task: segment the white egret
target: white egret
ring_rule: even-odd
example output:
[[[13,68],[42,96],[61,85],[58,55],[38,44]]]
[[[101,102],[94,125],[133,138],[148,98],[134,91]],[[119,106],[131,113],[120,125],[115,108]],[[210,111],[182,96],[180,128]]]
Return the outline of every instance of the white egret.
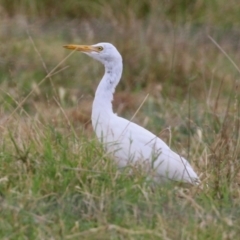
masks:
[[[119,166],[122,167],[132,164],[140,163],[148,173],[153,173],[153,180],[160,182],[164,182],[168,180],[178,181],[188,183],[195,185],[199,184],[199,179],[197,175],[186,159],[185,159],[170,149],[168,145],[154,134],[140,126],[130,121],[120,117],[113,113],[112,104],[113,96],[115,89],[121,78],[123,66],[121,56],[117,49],[110,43],[99,43],[94,45],[66,45],[65,48],[82,52],[99,61],[105,66],[105,73],[96,91],[92,109],[92,124],[98,139],[102,142],[107,152],[113,156]]]

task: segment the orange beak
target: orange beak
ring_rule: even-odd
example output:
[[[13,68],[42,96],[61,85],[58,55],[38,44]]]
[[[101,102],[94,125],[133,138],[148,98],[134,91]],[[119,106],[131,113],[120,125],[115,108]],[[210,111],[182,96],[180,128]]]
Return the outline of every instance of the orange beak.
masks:
[[[90,45],[78,45],[71,44],[67,45],[62,46],[67,49],[79,51],[84,52],[100,52],[98,48]]]

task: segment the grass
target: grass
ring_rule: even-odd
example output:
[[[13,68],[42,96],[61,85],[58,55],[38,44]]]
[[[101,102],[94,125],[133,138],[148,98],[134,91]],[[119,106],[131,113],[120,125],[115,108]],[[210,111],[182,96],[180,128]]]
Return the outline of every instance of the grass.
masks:
[[[28,133],[28,138],[24,140],[16,136],[17,129],[22,131],[22,127],[16,126],[7,132],[9,142],[5,140],[1,150],[1,210],[0,225],[2,230],[0,234],[2,239],[39,239],[51,237],[69,239],[90,239],[94,238],[101,239],[154,239],[158,238],[183,239],[192,239],[192,235],[198,239],[221,239],[223,232],[227,236],[237,237],[239,233],[239,190],[233,181],[227,182],[222,168],[220,189],[214,189],[214,182],[217,178],[209,168],[206,172],[209,185],[202,190],[198,189],[183,190],[173,186],[163,186],[152,189],[144,180],[144,175],[136,170],[134,175],[129,175],[127,170],[120,173],[110,159],[106,158],[100,146],[93,140],[87,139],[83,136],[76,139],[73,133],[68,134],[62,134],[57,130],[47,126],[43,132],[41,126],[31,127],[34,122],[29,122]],[[204,169],[203,165],[197,169]]]
[[[155,1],[143,1],[138,5],[134,5],[134,1],[96,1],[90,5],[87,1],[73,1],[56,6],[50,1],[23,1],[8,3],[0,0],[2,16],[0,33],[0,146],[0,239],[201,239],[237,239],[240,233],[239,148],[239,73],[236,67],[240,61],[238,41],[239,33],[235,30],[239,23],[237,1],[229,1],[227,8],[224,1],[181,1],[177,4],[167,0],[160,9]],[[115,94],[114,109],[120,115],[130,120],[148,93],[148,98],[133,120],[163,138],[175,151],[187,157],[202,180],[201,188],[186,188],[176,185],[153,186],[139,169],[126,169],[120,172],[96,140],[90,124],[91,104],[98,81],[103,72],[102,66],[86,56],[75,53],[68,58],[68,52],[61,46],[70,43],[94,43],[102,41],[113,42],[122,54],[124,61],[123,78]],[[208,34],[220,45],[220,49],[209,39]],[[53,18],[53,12],[58,14],[59,19]],[[57,66],[50,77],[44,78]]]

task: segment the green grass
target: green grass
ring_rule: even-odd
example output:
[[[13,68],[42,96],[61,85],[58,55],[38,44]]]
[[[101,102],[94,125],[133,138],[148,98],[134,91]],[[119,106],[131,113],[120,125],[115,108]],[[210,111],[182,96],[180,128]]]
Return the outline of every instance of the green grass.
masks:
[[[215,39],[237,65],[240,61],[238,43],[239,11],[238,0],[226,1],[162,1],[142,1],[137,4],[133,1],[66,1],[61,4],[50,1],[0,1],[0,11],[2,15],[0,33],[0,239],[198,239],[237,239],[240,233],[240,200],[239,102],[239,72],[221,51],[213,44],[208,35]],[[148,93],[148,98],[134,119],[136,123],[150,130],[163,139],[175,150],[188,158],[201,179],[201,188],[190,188],[169,184],[162,186],[149,182],[141,169],[130,168],[119,170],[96,140],[89,121],[94,93],[103,71],[102,65],[82,54],[75,53],[65,60],[48,79],[42,80],[70,53],[61,47],[69,43],[91,44],[102,41],[112,42],[121,52],[124,62],[123,78],[115,94],[114,109],[119,115],[130,119]]]
[[[76,139],[73,133],[66,135],[50,127],[45,126],[44,132],[29,133],[30,137],[25,140],[13,137],[20,126],[16,126],[4,136],[10,140],[1,146],[1,208],[0,225],[2,230],[0,234],[2,239],[45,239],[50,237],[68,239],[94,239],[156,239],[160,238],[181,239],[219,239],[224,235],[234,237],[239,234],[239,193],[233,181],[227,182],[223,167],[219,189],[213,188],[217,177],[210,168],[204,173],[208,175],[208,188],[205,184],[203,189],[191,189],[187,191],[172,185],[158,186],[146,182],[143,174],[135,169],[133,174],[129,174],[128,169],[120,172],[109,158],[105,156],[100,146],[94,140],[88,140],[84,137]],[[205,168],[201,166],[199,170]]]
[[[67,18],[71,19],[75,18],[82,19],[93,19],[91,18],[103,19],[112,21],[114,17],[122,22],[128,20],[130,23],[136,19],[158,19],[159,21],[172,22],[178,24],[187,24],[190,22],[195,25],[207,24],[211,26],[213,25],[226,28],[230,28],[239,27],[238,18],[240,11],[238,0],[229,0],[227,6],[225,0],[214,0],[210,1],[200,0],[180,0],[176,2],[174,1],[160,1],[154,0],[152,1],[142,0],[138,2],[125,0],[121,1],[115,0],[97,0],[93,1],[79,0],[73,0],[65,1],[61,4],[56,3],[54,0],[46,0],[40,1],[22,0],[9,2],[8,0],[1,0],[0,5],[2,8],[2,12],[9,16],[14,16],[18,13],[25,14],[29,19],[44,18],[49,18],[53,19],[58,18]],[[224,19],[222,16],[224,12]]]

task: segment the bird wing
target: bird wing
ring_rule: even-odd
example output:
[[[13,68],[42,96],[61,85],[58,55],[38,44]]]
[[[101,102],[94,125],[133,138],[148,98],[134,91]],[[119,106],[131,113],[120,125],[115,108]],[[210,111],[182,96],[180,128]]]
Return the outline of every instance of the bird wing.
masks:
[[[107,139],[107,144],[106,144],[108,152],[112,152],[117,160],[120,166],[126,166],[130,162],[136,163],[140,160],[145,163],[147,162],[149,166],[153,168],[159,176],[170,179],[179,180],[186,182],[192,182],[198,179],[197,175],[192,168],[186,159],[182,157],[178,154],[171,150],[167,144],[155,135],[149,131],[138,125],[123,118],[119,117],[115,115],[109,122],[108,126],[109,132]]]

